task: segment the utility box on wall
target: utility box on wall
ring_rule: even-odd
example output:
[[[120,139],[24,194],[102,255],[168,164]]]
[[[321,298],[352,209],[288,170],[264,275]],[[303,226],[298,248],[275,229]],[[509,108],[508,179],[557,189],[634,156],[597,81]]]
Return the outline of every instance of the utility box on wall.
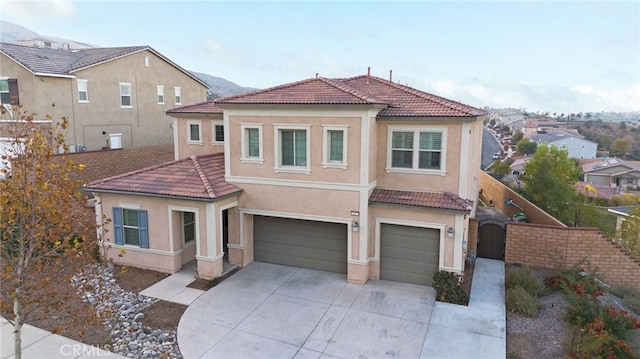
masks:
[[[118,133],[114,134],[109,134],[109,140],[110,148],[113,149],[121,149],[122,147],[122,133]]]

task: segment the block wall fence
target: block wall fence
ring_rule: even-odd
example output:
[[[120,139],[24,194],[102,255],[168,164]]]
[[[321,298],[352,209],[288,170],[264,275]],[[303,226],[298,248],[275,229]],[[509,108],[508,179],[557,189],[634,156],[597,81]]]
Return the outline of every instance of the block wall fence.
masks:
[[[553,269],[558,265],[570,267],[584,261],[584,271],[593,270],[599,278],[609,285],[627,285],[640,289],[640,260],[627,253],[614,241],[595,228],[577,227],[568,227],[522,197],[500,182],[484,172],[481,172],[480,183],[482,197],[487,201],[492,200],[495,206],[509,217],[521,210],[503,203],[510,199],[522,207],[529,223],[508,222],[506,228],[505,265],[512,265],[516,263],[538,268]],[[477,238],[479,231],[477,219],[471,218],[469,224],[468,253],[476,252]]]

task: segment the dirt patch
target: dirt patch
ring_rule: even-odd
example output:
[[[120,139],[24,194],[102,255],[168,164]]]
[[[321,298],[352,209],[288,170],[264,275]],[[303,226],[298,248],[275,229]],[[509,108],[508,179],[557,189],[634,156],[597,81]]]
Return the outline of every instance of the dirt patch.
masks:
[[[541,310],[536,318],[531,318],[512,312],[507,312],[507,352],[509,358],[531,359],[544,358],[560,358],[567,357],[568,340],[572,339],[568,336],[573,330],[571,325],[564,321],[566,313],[567,303],[560,293],[553,292],[540,298]]]
[[[150,270],[127,266],[115,265],[113,272],[114,276],[118,285],[125,290],[138,293],[170,275],[168,274]]]
[[[181,304],[161,300],[158,302],[153,304],[141,312],[144,314],[144,318],[140,321],[142,324],[154,329],[161,329],[167,331],[176,330],[181,317],[188,306]]]
[[[226,279],[241,269],[239,268],[235,268],[223,276],[215,278],[211,280],[201,279],[197,279],[193,282],[188,285],[189,288],[198,289],[206,291],[210,289]]]

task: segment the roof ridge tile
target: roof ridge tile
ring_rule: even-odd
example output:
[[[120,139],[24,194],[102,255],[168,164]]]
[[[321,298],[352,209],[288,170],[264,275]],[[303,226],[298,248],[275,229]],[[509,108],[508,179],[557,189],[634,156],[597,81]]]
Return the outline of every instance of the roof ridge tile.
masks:
[[[207,177],[198,160],[198,156],[193,154],[190,158],[203,184],[210,198],[214,199],[216,196],[215,192],[212,187]]]

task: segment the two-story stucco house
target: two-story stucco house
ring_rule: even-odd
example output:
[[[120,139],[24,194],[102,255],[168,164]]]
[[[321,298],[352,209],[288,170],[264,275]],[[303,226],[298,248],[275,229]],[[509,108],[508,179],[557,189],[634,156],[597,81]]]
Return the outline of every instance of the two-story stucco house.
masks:
[[[171,144],[173,140],[172,119],[165,114],[166,110],[178,106],[198,103],[205,100],[208,85],[150,47],[146,46],[108,48],[90,48],[72,51],[59,49],[24,46],[0,43],[0,100],[3,105],[15,105],[22,104],[29,113],[38,113],[40,121],[50,114],[54,121],[64,117],[69,119],[66,141],[72,151],[97,150],[103,148],[138,147]],[[11,121],[9,113],[5,113],[0,121]]]
[[[99,219],[104,214],[114,219],[104,237],[109,256],[122,263],[169,272],[178,271],[183,264],[196,259],[199,276],[210,278],[221,275],[224,260],[239,266],[259,261],[344,273],[348,282],[363,283],[370,279],[384,279],[430,285],[434,272],[441,270],[463,273],[470,216],[474,216],[477,199],[483,122],[486,113],[482,110],[369,75],[348,78],[312,78],[259,91],[169,110],[174,118],[176,161],[135,172],[90,183],[88,187],[99,200],[95,210]],[[127,251],[123,257],[116,256],[123,247]]]
[[[561,149],[567,150],[569,157],[577,159],[596,159],[598,143],[577,136],[565,133],[553,133],[551,134],[535,134],[531,136],[531,141],[535,142],[539,144],[545,143],[549,145],[553,145]]]

